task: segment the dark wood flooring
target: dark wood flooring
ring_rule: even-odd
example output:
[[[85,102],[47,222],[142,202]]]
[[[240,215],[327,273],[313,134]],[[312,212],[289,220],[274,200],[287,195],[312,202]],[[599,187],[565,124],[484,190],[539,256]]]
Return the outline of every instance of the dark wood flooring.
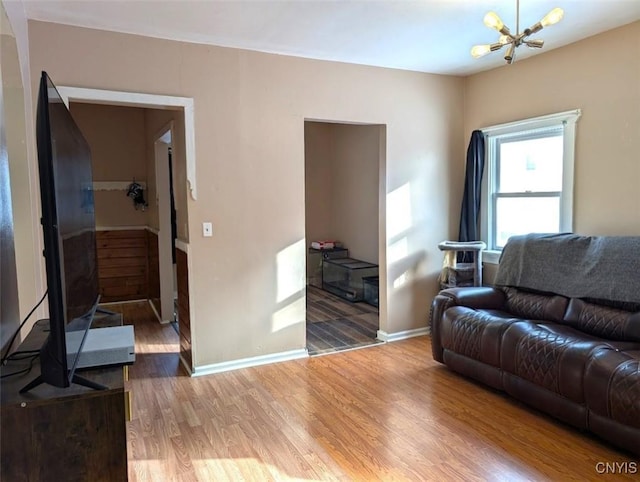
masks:
[[[376,338],[379,325],[378,308],[363,302],[352,303],[316,287],[307,286],[307,349],[311,356],[367,346],[380,343]]]

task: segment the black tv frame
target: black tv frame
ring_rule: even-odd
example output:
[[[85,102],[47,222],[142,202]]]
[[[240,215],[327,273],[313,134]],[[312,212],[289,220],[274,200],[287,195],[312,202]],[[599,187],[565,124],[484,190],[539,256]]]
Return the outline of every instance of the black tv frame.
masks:
[[[64,251],[58,208],[61,204],[61,199],[57,198],[57,194],[61,194],[56,178],[56,156],[52,144],[52,128],[50,114],[50,102],[49,89],[56,87],[44,71],[41,75],[37,108],[36,125],[37,146],[42,215],[41,221],[43,233],[44,253],[48,291],[49,323],[49,336],[40,351],[40,375],[20,390],[20,394],[26,392],[43,383],[62,388],[68,388],[72,383],[98,390],[109,388],[77,375],[75,371],[78,358],[97,309],[100,297],[97,288],[97,277],[95,281],[96,291],[92,306],[82,315],[70,320],[67,308],[67,295],[65,283]],[[68,327],[73,324],[85,331],[72,365],[68,365],[66,335]],[[86,141],[67,110],[64,122],[68,122],[71,129],[88,148]],[[90,169],[91,159],[89,155],[88,159],[78,158],[73,161],[88,163]],[[56,88],[56,95],[61,103],[61,98]],[[92,255],[95,256],[95,244]]]

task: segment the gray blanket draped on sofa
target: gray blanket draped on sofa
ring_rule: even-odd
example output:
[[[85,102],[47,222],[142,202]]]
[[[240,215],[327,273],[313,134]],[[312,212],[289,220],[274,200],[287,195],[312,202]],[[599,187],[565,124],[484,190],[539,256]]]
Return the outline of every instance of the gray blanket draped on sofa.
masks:
[[[624,303],[640,304],[640,237],[624,236],[581,236],[573,234],[529,234],[510,238],[501,255],[499,270],[496,275],[495,284],[499,286],[515,286],[536,291],[550,292],[572,298],[585,298],[601,300],[612,300]]]

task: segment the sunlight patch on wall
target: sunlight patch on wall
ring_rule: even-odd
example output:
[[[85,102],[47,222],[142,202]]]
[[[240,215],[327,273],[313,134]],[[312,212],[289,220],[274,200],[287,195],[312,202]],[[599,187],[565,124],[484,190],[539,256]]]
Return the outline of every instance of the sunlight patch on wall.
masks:
[[[397,241],[393,243],[388,246],[387,255],[387,262],[390,264],[405,258],[408,254],[408,242],[407,237],[402,237]]]
[[[277,293],[276,302],[279,303],[299,292],[303,290],[305,285],[305,271],[306,267],[305,262],[305,242],[303,238],[299,241],[294,243],[280,251],[277,255],[276,261],[277,273]]]
[[[413,219],[411,207],[411,188],[410,183],[405,183],[404,185],[387,194],[387,234],[389,241],[411,228],[413,223]]]
[[[306,298],[302,296],[302,292],[300,292],[300,297],[285,305],[285,306],[274,313],[271,318],[271,326],[272,324],[271,332],[274,333],[281,330],[299,323],[306,323]]]
[[[404,272],[398,277],[393,281],[393,288],[395,289],[399,288],[404,285],[408,282],[409,278],[408,272]]]
[[[402,269],[399,275],[394,274],[403,263],[401,262],[409,256],[409,244],[408,233],[413,226],[413,220],[411,200],[411,187],[410,183],[405,183],[387,195],[387,232],[388,238],[387,261],[390,267],[389,273],[393,288],[396,289],[406,284],[410,279],[410,274],[406,269]]]

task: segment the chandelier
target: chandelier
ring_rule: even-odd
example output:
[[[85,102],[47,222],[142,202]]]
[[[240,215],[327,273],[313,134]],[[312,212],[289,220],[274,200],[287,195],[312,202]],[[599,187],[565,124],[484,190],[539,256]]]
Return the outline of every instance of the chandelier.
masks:
[[[519,0],[516,0],[516,33],[512,34],[509,29],[495,12],[490,12],[485,15],[484,20],[484,24],[488,27],[497,30],[501,35],[496,43],[474,46],[471,50],[471,54],[474,58],[478,58],[487,54],[490,52],[497,51],[507,46],[507,50],[504,58],[509,65],[515,60],[515,49],[524,44],[531,48],[542,48],[544,44],[544,40],[538,39],[528,39],[529,36],[538,32],[544,28],[559,22],[563,18],[564,12],[561,8],[555,8],[552,10],[537,23],[521,32],[519,30]]]

